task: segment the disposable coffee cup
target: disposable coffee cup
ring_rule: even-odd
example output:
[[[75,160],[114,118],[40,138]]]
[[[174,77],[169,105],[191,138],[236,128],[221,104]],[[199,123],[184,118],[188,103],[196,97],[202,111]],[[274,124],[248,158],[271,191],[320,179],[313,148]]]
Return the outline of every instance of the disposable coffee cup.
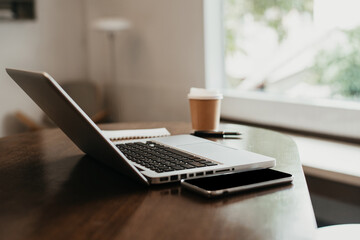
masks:
[[[219,127],[220,117],[221,100],[224,96],[216,90],[210,90],[198,88],[191,88],[188,96],[190,107],[192,126],[193,130],[218,130]]]

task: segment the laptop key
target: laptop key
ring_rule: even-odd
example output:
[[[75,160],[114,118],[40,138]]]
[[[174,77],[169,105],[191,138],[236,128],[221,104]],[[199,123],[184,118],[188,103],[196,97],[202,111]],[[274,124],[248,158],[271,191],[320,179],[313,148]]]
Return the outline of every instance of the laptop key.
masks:
[[[173,166],[173,169],[178,170],[183,170],[186,168],[179,166]]]
[[[219,165],[213,162],[206,162],[206,164],[205,162],[206,166],[214,166]]]
[[[165,172],[175,171],[171,168],[167,169],[162,170]]]
[[[180,166],[186,168],[186,169],[190,169],[195,168],[195,166],[188,164],[180,164]]]
[[[197,160],[193,160],[200,163],[204,163],[204,164],[208,162],[209,162],[209,161],[202,159],[197,159],[199,160],[195,159]]]
[[[193,161],[191,162],[187,163],[196,167],[205,167],[206,165],[205,164]]]

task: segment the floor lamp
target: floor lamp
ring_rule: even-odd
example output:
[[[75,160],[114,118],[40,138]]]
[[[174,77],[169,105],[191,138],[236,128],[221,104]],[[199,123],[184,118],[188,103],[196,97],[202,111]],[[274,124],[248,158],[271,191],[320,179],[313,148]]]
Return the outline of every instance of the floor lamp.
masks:
[[[124,19],[118,18],[100,18],[95,21],[93,25],[93,29],[103,32],[105,32],[108,38],[109,42],[109,48],[110,52],[109,57],[110,57],[109,61],[110,67],[110,81],[108,82],[110,85],[110,89],[106,89],[105,86],[105,91],[109,90],[110,92],[105,93],[106,105],[108,105],[112,112],[116,111],[117,108],[116,103],[112,104],[115,94],[111,94],[115,87],[111,85],[115,85],[117,78],[117,72],[116,65],[117,67],[116,44],[116,34],[121,32],[130,28],[131,26],[130,22]],[[118,120],[116,118],[111,120]]]
[[[119,18],[100,18],[102,19],[98,19],[94,22],[93,26],[95,30],[101,31],[106,33],[109,41],[110,50],[110,54],[111,78],[112,78],[114,82],[117,78],[116,64],[117,60],[116,55],[116,41],[115,43],[116,33],[120,32],[130,28],[130,24],[127,20]]]

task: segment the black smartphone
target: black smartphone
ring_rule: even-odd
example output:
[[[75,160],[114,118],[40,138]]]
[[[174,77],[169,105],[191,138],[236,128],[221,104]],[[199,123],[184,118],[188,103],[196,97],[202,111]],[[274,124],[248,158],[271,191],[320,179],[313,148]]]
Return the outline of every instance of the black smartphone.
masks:
[[[213,197],[252,189],[257,188],[281,184],[291,183],[294,177],[290,174],[270,169],[262,169],[260,170],[256,170],[244,172],[232,173],[208,177],[184,180],[180,181],[182,186],[188,189],[209,197]]]

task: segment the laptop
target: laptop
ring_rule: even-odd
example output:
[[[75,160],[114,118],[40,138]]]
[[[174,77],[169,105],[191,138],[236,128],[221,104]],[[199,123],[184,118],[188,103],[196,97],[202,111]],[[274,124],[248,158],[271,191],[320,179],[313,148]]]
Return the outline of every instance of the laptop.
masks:
[[[274,158],[243,150],[233,148],[201,138],[190,135],[177,135],[148,139],[128,141],[121,143],[114,143],[104,136],[101,130],[60,86],[47,72],[34,72],[12,69],[6,69],[7,73],[60,128],[82,151],[91,157],[109,166],[127,176],[144,184],[159,184],[178,181],[182,179],[189,179],[209,175],[216,175],[228,172],[238,172],[272,167],[276,164]]]

